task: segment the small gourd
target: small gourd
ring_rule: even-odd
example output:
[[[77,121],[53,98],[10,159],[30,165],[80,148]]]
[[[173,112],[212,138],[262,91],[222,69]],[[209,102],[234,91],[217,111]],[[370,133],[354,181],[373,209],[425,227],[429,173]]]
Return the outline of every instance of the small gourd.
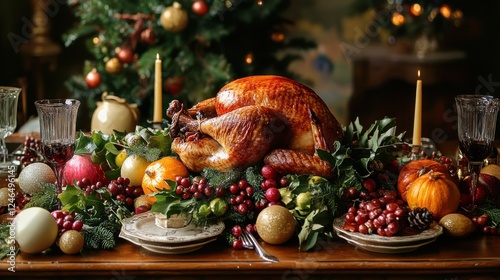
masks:
[[[406,195],[408,190],[415,180],[422,175],[427,173],[431,170],[441,172],[445,174],[449,174],[448,170],[445,166],[438,162],[434,160],[430,159],[423,159],[411,161],[405,165],[404,165],[399,174],[397,187],[402,199],[405,201],[407,201]]]
[[[423,208],[424,207],[431,211],[435,220],[438,221],[445,215],[456,212],[459,206],[460,194],[459,190],[456,184],[447,173],[444,173],[431,170],[427,173],[417,178],[410,186],[406,194],[407,201],[411,210],[417,207]]]

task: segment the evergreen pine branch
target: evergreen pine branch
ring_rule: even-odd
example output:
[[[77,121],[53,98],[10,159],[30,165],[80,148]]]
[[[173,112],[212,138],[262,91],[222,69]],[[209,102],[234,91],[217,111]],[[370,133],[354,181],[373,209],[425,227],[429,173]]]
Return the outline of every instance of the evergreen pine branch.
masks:
[[[85,247],[95,249],[112,249],[116,244],[116,238],[118,234],[120,229],[119,225],[110,221],[105,221],[94,227],[86,228],[83,232],[85,243]]]
[[[59,206],[58,193],[56,188],[54,184],[46,183],[41,183],[42,190],[34,194],[33,195],[28,203],[23,207],[25,208],[36,207],[40,207],[45,209],[50,212],[56,210]]]

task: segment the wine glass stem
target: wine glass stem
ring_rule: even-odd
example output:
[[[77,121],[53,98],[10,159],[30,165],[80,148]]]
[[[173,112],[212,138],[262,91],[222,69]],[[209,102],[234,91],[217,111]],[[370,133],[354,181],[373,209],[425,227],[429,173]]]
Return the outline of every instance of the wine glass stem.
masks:
[[[0,137],[0,152],[1,160],[0,162],[4,163],[6,162],[8,157],[8,153],[5,141],[6,140],[2,137]]]
[[[54,164],[53,168],[55,173],[56,179],[56,186],[58,193],[61,193],[62,191],[63,182],[64,178],[64,168],[65,164]]]
[[[476,197],[477,183],[479,178],[480,170],[482,169],[483,163],[481,162],[469,162],[469,170],[471,173],[471,187],[472,203],[475,204]]]

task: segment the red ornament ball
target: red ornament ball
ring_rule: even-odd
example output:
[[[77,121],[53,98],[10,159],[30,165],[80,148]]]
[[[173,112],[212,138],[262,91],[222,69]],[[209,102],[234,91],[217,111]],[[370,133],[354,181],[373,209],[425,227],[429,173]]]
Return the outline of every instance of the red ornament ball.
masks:
[[[152,28],[150,27],[148,27],[141,32],[141,41],[146,44],[148,45],[152,45],[154,44],[156,40],[156,36]]]
[[[165,90],[169,92],[170,94],[174,95],[178,93],[182,90],[184,81],[182,77],[176,76],[177,77],[172,77],[167,79],[164,84]]]
[[[117,54],[118,59],[123,63],[129,63],[133,62],[134,58],[134,54],[131,48],[126,47],[120,49]]]
[[[94,67],[86,76],[85,79],[86,83],[89,88],[95,88],[99,86],[101,82],[101,76]]]
[[[202,0],[196,0],[192,5],[192,11],[196,14],[200,16],[201,16],[205,15],[208,11],[208,6],[206,2]]]

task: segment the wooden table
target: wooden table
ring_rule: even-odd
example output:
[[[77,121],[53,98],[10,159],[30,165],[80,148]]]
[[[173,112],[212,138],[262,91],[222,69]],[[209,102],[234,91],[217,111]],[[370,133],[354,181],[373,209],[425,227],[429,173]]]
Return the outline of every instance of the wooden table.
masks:
[[[373,253],[359,249],[340,239],[320,242],[313,252],[298,252],[295,242],[278,246],[261,243],[264,248],[279,258],[280,263],[271,263],[263,261],[251,250],[234,250],[222,244],[212,243],[195,252],[177,255],[169,255],[153,253],[123,240],[112,250],[96,250],[83,255],[65,255],[57,251],[42,255],[30,255],[21,253],[16,259],[16,273],[8,271],[9,264],[4,259],[0,265],[0,278],[5,279],[13,277],[24,279],[162,279],[170,276],[175,279],[330,279],[423,279],[500,279],[500,236],[486,236],[479,233],[464,239],[453,239],[442,236],[435,242],[408,253],[396,254]]]

